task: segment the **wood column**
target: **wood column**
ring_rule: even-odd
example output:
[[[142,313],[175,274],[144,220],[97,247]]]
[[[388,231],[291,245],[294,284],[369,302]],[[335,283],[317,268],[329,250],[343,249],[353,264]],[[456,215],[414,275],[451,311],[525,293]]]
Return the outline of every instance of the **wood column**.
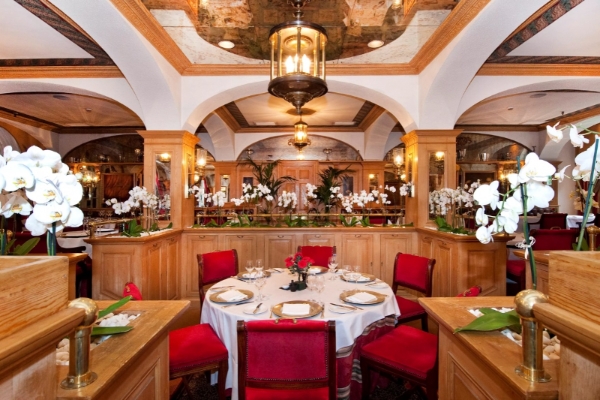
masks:
[[[157,156],[164,153],[169,153],[171,157],[170,188],[171,203],[170,214],[170,220],[176,230],[192,225],[194,220],[194,211],[195,199],[193,195],[187,193],[189,188],[188,184],[189,172],[194,170],[195,146],[199,141],[198,137],[186,131],[171,131],[161,130],[159,131],[137,131],[144,139],[144,180],[146,188],[150,191],[156,192],[155,184],[156,162]]]
[[[462,132],[461,128],[451,130],[415,130],[405,135],[400,139],[406,144],[405,160],[407,171],[407,179],[415,184],[414,197],[407,198],[406,207],[406,223],[413,222],[416,227],[423,227],[431,224],[429,217],[429,160],[431,154],[440,151],[444,152],[444,181],[442,186],[455,189],[457,184],[456,179],[456,137]]]

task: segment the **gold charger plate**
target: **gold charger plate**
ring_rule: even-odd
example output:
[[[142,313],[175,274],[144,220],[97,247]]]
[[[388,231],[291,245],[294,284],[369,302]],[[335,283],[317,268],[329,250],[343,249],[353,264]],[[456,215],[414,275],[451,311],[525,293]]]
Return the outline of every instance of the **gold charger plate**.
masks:
[[[316,275],[325,273],[329,271],[329,268],[321,266],[317,266],[313,265],[308,269],[319,269],[319,271]]]
[[[275,305],[272,310],[273,314],[283,318],[308,318],[317,315],[323,311],[322,306],[316,303],[311,301],[299,300],[293,301],[288,301]],[[285,304],[310,304],[310,312],[306,315],[287,315],[282,312],[283,306]]]
[[[374,275],[365,273],[361,273],[361,276],[365,278],[367,278],[370,280],[360,280],[356,283],[368,283],[372,282],[376,280],[376,278]],[[347,279],[346,275],[345,274],[341,274],[341,279],[348,282],[355,283],[355,281],[353,280]]]
[[[243,276],[248,274],[248,272],[241,272],[236,276],[240,279],[245,280],[250,279],[248,278]],[[271,272],[264,270],[262,271],[263,275],[267,277],[267,278],[271,276]]]
[[[239,300],[231,301],[225,301],[218,296],[226,291],[212,293],[209,297],[209,298],[212,302],[219,303],[235,303],[240,302],[247,301],[253,298],[254,297],[254,293],[252,291],[243,289],[235,289],[244,294],[248,297],[247,298]]]
[[[346,291],[341,294],[340,297],[341,300],[347,303],[354,304],[366,305],[373,304],[378,304],[384,302],[387,296],[380,293],[375,292],[366,290],[355,289],[355,290]],[[348,300],[348,297],[360,292],[368,293],[376,297],[376,300],[369,302],[356,302]]]

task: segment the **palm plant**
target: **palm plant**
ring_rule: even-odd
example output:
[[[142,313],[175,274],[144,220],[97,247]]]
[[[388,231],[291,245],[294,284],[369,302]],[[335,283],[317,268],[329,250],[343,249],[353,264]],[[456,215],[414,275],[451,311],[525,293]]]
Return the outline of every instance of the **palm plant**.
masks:
[[[242,163],[249,165],[253,168],[253,176],[257,179],[258,183],[270,189],[272,195],[276,197],[279,189],[284,183],[297,181],[293,176],[283,176],[276,179],[274,175],[275,168],[280,164],[280,160],[276,160],[268,163],[258,164],[249,158]]]
[[[328,168],[318,173],[321,183],[315,190],[317,204],[324,204],[325,212],[329,212],[331,208],[339,204],[341,199],[337,195],[339,191],[336,194],[332,188],[341,187],[343,180],[349,177],[348,173],[354,172],[349,166],[344,169],[340,169],[329,166]]]

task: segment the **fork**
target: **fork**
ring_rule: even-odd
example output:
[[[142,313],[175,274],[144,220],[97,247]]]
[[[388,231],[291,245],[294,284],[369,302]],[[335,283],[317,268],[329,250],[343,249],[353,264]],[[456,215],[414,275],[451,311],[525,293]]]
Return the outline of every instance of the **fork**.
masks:
[[[271,306],[270,313],[270,314],[269,318],[272,319],[273,317],[273,306]]]

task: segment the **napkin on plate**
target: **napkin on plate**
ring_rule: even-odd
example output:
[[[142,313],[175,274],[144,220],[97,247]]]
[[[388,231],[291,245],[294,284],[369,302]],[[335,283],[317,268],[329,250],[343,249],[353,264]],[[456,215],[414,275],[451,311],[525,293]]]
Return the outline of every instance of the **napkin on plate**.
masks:
[[[227,302],[231,302],[243,300],[247,298],[247,295],[237,290],[233,289],[234,290],[229,290],[220,294],[219,295],[218,297],[223,300]]]
[[[294,304],[284,303],[281,310],[282,314],[289,315],[308,315],[310,312],[310,304],[305,303],[299,304]]]
[[[369,303],[373,302],[377,300],[377,297],[369,293],[363,292],[358,292],[348,297],[347,296],[346,301],[347,301],[359,303]]]
[[[321,269],[319,268],[314,268],[312,267],[308,269],[307,273],[313,275],[315,275],[321,272]]]
[[[361,275],[361,276],[358,280],[358,282],[362,282],[371,281],[371,278]]]

